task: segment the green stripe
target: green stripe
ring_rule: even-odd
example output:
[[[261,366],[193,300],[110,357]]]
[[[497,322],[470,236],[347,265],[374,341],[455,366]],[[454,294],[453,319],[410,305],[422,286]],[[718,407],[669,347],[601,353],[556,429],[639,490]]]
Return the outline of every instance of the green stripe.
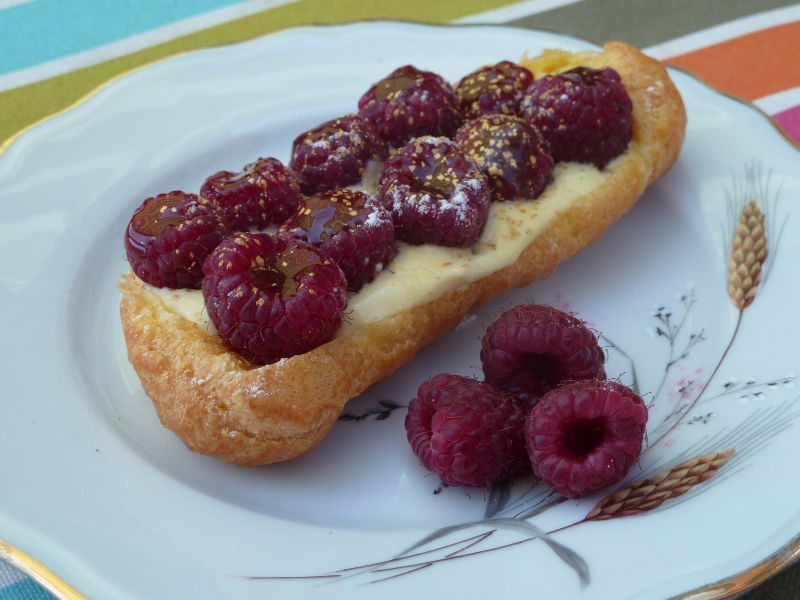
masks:
[[[324,24],[369,19],[407,19],[431,23],[442,23],[511,3],[511,0],[461,0],[457,2],[434,2],[429,0],[303,0],[298,2],[272,9],[184,36],[135,53],[94,65],[63,75],[0,93],[0,145],[21,129],[69,106],[114,76],[165,57],[194,49],[243,41],[281,29],[304,24]]]
[[[791,0],[664,0],[660,2],[645,2],[641,0],[582,0],[584,1],[513,21],[509,24],[543,29],[571,35],[601,43],[608,40],[620,40],[641,48],[656,44],[742,17],[771,9],[797,4]]]

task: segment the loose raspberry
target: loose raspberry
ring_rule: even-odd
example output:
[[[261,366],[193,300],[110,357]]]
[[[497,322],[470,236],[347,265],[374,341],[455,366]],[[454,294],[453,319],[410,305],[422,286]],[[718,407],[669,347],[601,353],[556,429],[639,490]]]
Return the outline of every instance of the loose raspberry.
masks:
[[[181,288],[199,288],[203,277],[202,266],[204,259],[222,240],[223,234],[212,209],[206,200],[194,194],[174,191],[146,199],[134,213],[127,227],[124,242],[127,257],[133,271],[141,279],[152,286],[176,289]]]
[[[468,122],[461,127],[456,134],[455,141],[464,152],[477,163],[483,172],[487,175],[492,192],[492,200],[499,201],[520,198],[531,199],[536,198],[550,182],[552,175],[553,160],[549,153],[549,147],[535,127],[515,116],[497,114],[483,116]]]
[[[522,102],[522,112],[542,133],[549,143],[553,157],[557,162],[568,161],[591,163],[601,168],[625,150],[632,136],[632,103],[616,71],[609,68],[598,70],[582,67],[578,67],[562,73],[543,77],[533,82]]]
[[[386,78],[373,85],[359,100],[359,116],[372,124],[380,137],[393,147],[398,148],[413,138],[424,135],[453,136],[461,120],[452,86],[440,76],[434,73],[420,70],[408,64],[395,70]]]
[[[376,204],[363,192],[342,189],[321,194],[307,199],[300,204],[298,211],[283,224],[278,233],[293,235],[325,251],[341,268],[348,282],[348,290],[355,292],[369,282],[394,258],[396,251],[394,228],[390,214],[386,209]]]
[[[528,87],[534,79],[533,74],[526,67],[507,61],[503,61],[494,65],[482,67],[466,76],[455,86],[455,93],[459,108],[465,119],[473,119],[481,115],[494,114],[518,115],[521,101]]]
[[[487,218],[491,196],[487,179],[474,162],[466,157],[453,142],[445,138],[423,137],[414,140],[391,155],[385,164],[379,179],[377,193],[378,200],[392,212],[398,238],[413,244],[434,244],[456,247],[469,247],[478,240]]]
[[[302,241],[259,233],[241,233],[223,241],[205,261],[202,290],[208,312],[223,341],[245,359],[258,364],[270,364],[282,358],[307,352],[332,339],[338,330],[347,301],[345,279],[340,269],[325,253]]]
[[[605,356],[594,334],[577,318],[547,306],[533,305],[519,305],[503,313],[487,330],[482,341],[481,360],[486,381],[529,401],[535,401],[544,394],[566,381],[586,379],[605,379],[604,361]]]
[[[327,122],[298,136],[294,141],[290,166],[299,177],[302,191],[307,194],[314,194],[358,183],[362,178],[367,162],[372,159],[386,160],[387,152],[386,146],[369,124],[356,115],[348,115]]]
[[[251,227],[264,228],[270,225],[281,223],[292,214],[301,198],[299,186],[294,176],[276,158],[260,158],[254,162],[246,165],[240,173],[221,171],[209,177],[202,186],[199,194],[209,200],[217,209],[224,224],[232,230],[243,230]]]
[[[449,485],[484,486],[507,479],[528,467],[523,431],[527,409],[512,396],[488,384],[464,377],[442,373],[423,383],[418,390],[417,397],[410,402],[405,423],[406,432],[413,451],[425,467],[437,473],[443,482]]]
[[[532,410],[525,428],[529,458],[535,474],[560,494],[573,498],[584,496],[617,483],[625,476],[640,454],[648,413],[642,398],[624,385],[611,381],[594,381],[586,380],[572,383],[547,393]]]

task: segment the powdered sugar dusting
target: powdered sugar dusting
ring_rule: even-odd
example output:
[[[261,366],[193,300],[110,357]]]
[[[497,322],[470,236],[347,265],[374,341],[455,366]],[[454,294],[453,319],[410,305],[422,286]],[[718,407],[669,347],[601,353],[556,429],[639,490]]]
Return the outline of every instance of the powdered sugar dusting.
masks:
[[[456,220],[462,222],[469,218],[469,200],[467,196],[464,192],[462,184],[458,184],[453,194],[450,198],[444,198],[439,200],[439,209],[443,211],[455,211]]]
[[[385,222],[386,218],[385,212],[378,208],[370,212],[362,224],[363,227],[376,227],[380,225]]]
[[[424,143],[433,145],[438,146],[444,143],[448,143],[451,141],[447,138],[442,136],[424,135],[419,137],[414,140],[417,143]]]
[[[311,143],[311,147],[315,149],[322,149],[326,150],[330,149],[330,144],[328,140],[324,139],[320,139],[315,141]]]
[[[461,185],[464,185],[470,188],[474,191],[480,191],[483,186],[483,182],[477,178],[469,178],[471,179],[466,179],[461,182]]]

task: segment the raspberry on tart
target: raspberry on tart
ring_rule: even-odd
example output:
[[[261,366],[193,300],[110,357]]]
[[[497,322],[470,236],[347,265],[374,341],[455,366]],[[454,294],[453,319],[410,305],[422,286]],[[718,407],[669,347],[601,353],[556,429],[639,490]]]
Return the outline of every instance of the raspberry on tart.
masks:
[[[437,74],[420,70],[410,64],[397,69],[384,79],[374,84],[363,95],[358,102],[359,116],[372,124],[379,136],[394,148],[398,148],[413,138],[425,135],[444,136],[452,136],[460,124],[461,116],[458,110],[455,95],[450,84]]]
[[[602,169],[605,165],[624,151],[632,137],[632,102],[621,81],[619,74],[613,69],[607,68],[599,70],[586,67],[577,67],[567,71],[535,80],[530,86],[522,102],[521,114],[540,130],[549,143],[553,157],[557,162],[572,161],[592,164]]]
[[[523,66],[507,61],[502,61],[497,64],[483,67],[465,76],[455,87],[455,93],[459,109],[465,119],[473,119],[482,115],[497,114],[516,115],[519,111],[521,101],[528,87],[535,78],[530,70]]]
[[[390,156],[384,165],[376,193],[379,202],[392,212],[397,238],[413,244],[435,244],[454,247],[469,247],[478,240],[487,219],[491,196],[487,178],[473,162],[448,138],[427,136],[413,140]]]
[[[528,453],[534,473],[557,492],[571,498],[581,497],[617,483],[625,476],[640,454],[648,415],[646,406],[641,397],[625,386],[616,382],[587,380],[571,383],[549,392],[533,407],[525,428]]]
[[[442,373],[421,384],[415,399],[410,402],[405,423],[407,437],[414,453],[425,467],[438,474],[442,481],[448,485],[471,486],[486,486],[509,478],[528,468],[523,431],[527,409],[515,398],[488,384],[461,376]]]
[[[544,394],[566,381],[588,379],[602,379],[606,377],[604,368],[605,354],[599,346],[595,335],[579,319],[548,306],[532,305],[519,305],[505,312],[488,327],[483,339],[480,357],[486,381],[529,401],[536,401]]]
[[[194,194],[173,191],[146,199],[133,214],[126,230],[124,245],[129,263],[134,273],[143,281],[153,286],[173,289],[184,288],[199,289],[203,277],[202,266],[204,259],[222,240],[223,234],[212,208],[206,200]]]
[[[308,198],[301,202],[296,213],[281,226],[279,233],[293,235],[325,251],[343,271],[348,283],[348,290],[354,292],[373,279],[394,257],[397,251],[393,225],[390,213],[363,192],[346,189],[340,189]]]
[[[241,172],[220,171],[206,179],[200,190],[200,195],[207,199],[217,210],[223,223],[232,230],[244,230],[250,227],[263,228],[281,223],[292,214],[301,198],[299,185],[294,176],[280,161],[274,158],[260,158],[254,162],[246,165]]]
[[[372,159],[386,160],[387,152],[386,144],[379,138],[370,124],[356,115],[347,115],[342,117],[329,121],[299,135],[293,142],[290,166],[300,181],[301,190],[306,194],[314,194],[358,183],[362,178],[368,161]]]
[[[510,200],[515,198],[534,199],[545,189],[552,177],[553,160],[549,152],[549,147],[535,127],[515,116],[497,114],[478,117],[462,125],[457,132],[454,141],[467,155],[475,161],[488,178],[494,201]]]
[[[227,346],[249,361],[260,364],[270,364],[282,358],[307,352],[334,338],[340,325],[347,302],[345,278],[338,266],[322,251],[300,240],[258,233],[240,233],[223,241],[207,258],[203,266],[204,275],[202,290],[208,312],[220,336]]]

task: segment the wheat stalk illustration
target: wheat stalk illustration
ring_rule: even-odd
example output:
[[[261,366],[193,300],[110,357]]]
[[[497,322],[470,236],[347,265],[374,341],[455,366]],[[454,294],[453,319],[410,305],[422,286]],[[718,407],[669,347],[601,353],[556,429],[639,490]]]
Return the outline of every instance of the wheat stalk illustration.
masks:
[[[731,237],[730,256],[727,267],[727,288],[728,294],[738,314],[732,334],[718,362],[693,400],[686,406],[682,406],[679,412],[671,414],[668,418],[677,417],[652,440],[645,451],[655,446],[675,429],[689,412],[698,404],[727,357],[736,339],[742,323],[745,309],[753,303],[760,286],[768,253],[768,241],[765,223],[765,215],[756,199],[752,196],[742,207]],[[759,177],[752,167],[746,176],[751,179]],[[729,200],[729,206],[734,204],[734,200]]]
[[[692,458],[670,469],[665,470],[649,478],[617,491],[601,500],[586,517],[584,521],[597,521],[640,514],[656,508],[668,500],[683,495],[695,486],[712,478],[728,461],[735,451],[734,447],[721,451],[716,451]]]
[[[763,266],[767,256],[767,241],[765,229],[765,216],[755,199],[746,203],[741,212],[733,235],[730,258],[727,266],[728,293],[735,307],[741,311],[748,307],[754,300],[761,280]]]

